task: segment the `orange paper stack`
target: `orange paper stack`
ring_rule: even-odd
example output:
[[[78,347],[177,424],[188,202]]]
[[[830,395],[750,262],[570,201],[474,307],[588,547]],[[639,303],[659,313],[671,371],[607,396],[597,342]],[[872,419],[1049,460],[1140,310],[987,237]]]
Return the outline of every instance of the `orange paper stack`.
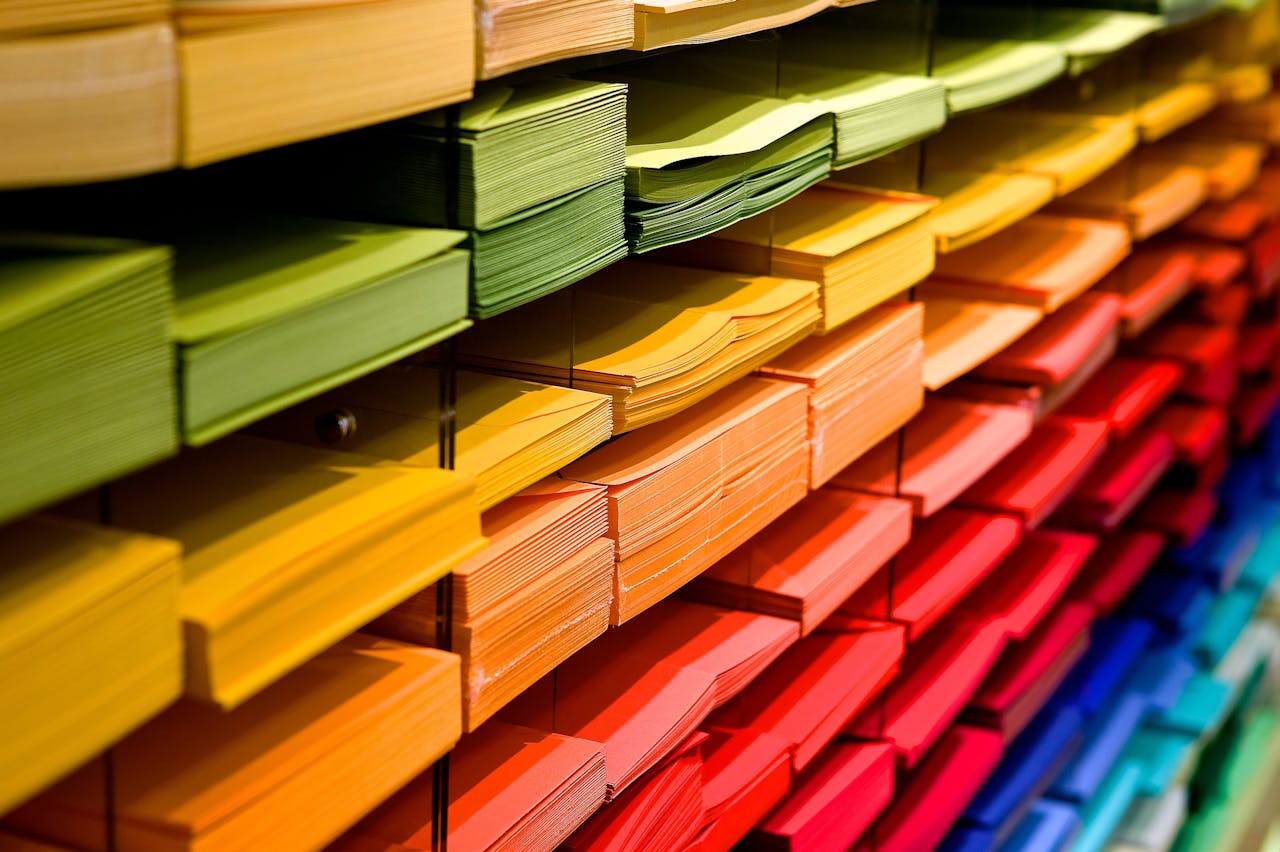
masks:
[[[449,756],[448,844],[453,848],[491,852],[556,848],[605,801],[605,756],[602,744],[495,721],[476,733],[463,738]],[[334,852],[385,852],[432,849],[434,775],[429,772],[419,776],[352,829],[333,848]]]
[[[910,420],[923,406],[922,370],[923,366],[922,308],[915,304],[894,304],[876,308],[831,334],[803,341],[760,370],[763,376],[799,383],[808,388],[808,425],[811,454],[810,488],[819,488],[838,472]]]
[[[806,427],[807,393],[801,384],[747,378],[656,428],[634,431],[564,469],[563,478],[608,487],[609,535],[615,542],[617,557],[611,624],[621,624],[663,599],[751,537],[802,498],[809,488],[809,450]]]
[[[1164,159],[1149,159],[1139,154],[1133,161],[1119,164],[1085,186],[1063,197],[1049,209],[1067,216],[1093,217],[1123,223],[1134,240],[1143,240],[1171,226],[1191,213],[1207,198],[1209,186],[1208,176],[1204,170],[1176,161]]]
[[[839,487],[910,499],[916,516],[927,517],[949,503],[1009,453],[1031,433],[1032,411],[1019,407],[981,403],[934,396],[926,404],[923,411],[905,427],[901,440],[895,437],[888,439],[834,478],[833,483]]]
[[[799,620],[802,635],[808,635],[906,544],[911,534],[911,505],[905,501],[865,495],[833,488],[821,488],[811,494],[751,540],[704,573],[687,588],[684,594],[707,602]]]
[[[551,478],[523,491],[482,515],[482,527],[490,545],[453,570],[452,650],[462,656],[464,729],[471,732],[517,695],[601,633],[608,627],[614,580],[614,546],[609,538],[606,488]],[[377,620],[370,629],[404,641],[433,646],[438,640],[438,587],[429,587]]]
[[[121,849],[283,849],[324,847],[450,749],[460,736],[459,658],[447,653],[357,634],[337,644],[231,713],[184,699],[115,746],[108,765],[97,759],[7,818],[19,828],[80,849],[104,849],[107,799],[103,783],[110,771],[114,805],[114,838]]]
[[[943,297],[1013,302],[1053,311],[1070,301],[1099,280],[1126,256],[1130,247],[1129,233],[1124,226],[1114,222],[1040,214],[1036,214],[973,246],[939,258],[935,275],[919,288],[925,297]]]

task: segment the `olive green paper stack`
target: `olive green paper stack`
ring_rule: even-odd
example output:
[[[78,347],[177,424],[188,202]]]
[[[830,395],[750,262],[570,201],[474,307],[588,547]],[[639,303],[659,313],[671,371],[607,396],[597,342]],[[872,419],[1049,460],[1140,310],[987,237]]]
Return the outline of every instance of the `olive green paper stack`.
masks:
[[[177,451],[177,418],[172,339],[171,255],[167,249],[121,240],[44,235],[0,234],[0,455],[6,483],[0,491],[0,520],[7,520],[122,475]]]

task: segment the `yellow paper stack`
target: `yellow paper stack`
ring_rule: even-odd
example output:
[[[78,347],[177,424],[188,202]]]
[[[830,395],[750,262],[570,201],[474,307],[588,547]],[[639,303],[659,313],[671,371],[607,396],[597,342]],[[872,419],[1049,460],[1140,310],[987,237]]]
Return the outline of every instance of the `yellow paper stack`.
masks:
[[[0,671],[0,722],[9,733],[0,746],[0,809],[3,813],[107,747],[179,696],[182,683],[181,629],[178,608],[181,551],[177,543],[51,517],[35,517],[0,529]]]
[[[1077,115],[1019,110],[995,110],[951,122],[927,147],[930,167],[937,167],[1043,175],[1054,180],[1056,195],[1062,195],[1082,186],[1121,160],[1137,143],[1137,133],[1132,117],[1125,114],[1114,116]]]
[[[934,265],[933,237],[925,218],[937,201],[915,194],[861,191],[830,183],[813,187],[765,215],[734,225],[711,236],[671,249],[667,254],[678,261],[747,273],[768,274],[818,282],[822,316],[821,332],[829,332],[874,306],[902,292],[928,275]]]
[[[630,0],[484,0],[476,3],[477,79],[492,79],[517,70],[561,59],[598,53],[629,47],[633,40],[633,14]]]
[[[635,28],[633,50],[647,50],[681,44],[698,44],[771,29],[804,19],[834,4],[831,0],[723,0],[709,3],[702,0],[634,0]]]
[[[1134,240],[1143,240],[1171,226],[1191,213],[1206,199],[1208,191],[1208,177],[1202,169],[1167,159],[1151,159],[1139,156],[1132,162],[1119,164],[1083,187],[1060,199],[1050,210],[1069,216],[1093,217],[1124,223]]]
[[[106,836],[104,780],[111,773],[114,803],[114,835],[117,849],[182,850],[314,849],[324,847],[451,748],[460,736],[458,657],[441,651],[413,647],[357,633],[337,644],[231,714],[185,699],[115,746],[109,766],[96,760],[7,818],[17,828],[79,849],[103,850]]]
[[[173,27],[164,19],[169,4],[150,0],[110,0],[96,3],[85,0],[0,5],[0,136],[4,141],[4,156],[0,158],[0,188],[106,180],[165,170],[176,165],[178,150],[178,74]]]
[[[112,486],[113,523],[171,537],[185,545],[181,614],[186,628],[187,693],[233,708],[332,643],[434,581],[483,546],[471,480],[453,472],[379,462],[356,456],[249,437],[233,436]]]
[[[810,333],[819,318],[817,288],[815,283],[628,261],[614,266],[580,284],[573,292],[561,292],[484,322],[460,339],[461,359],[480,368],[611,395],[615,435],[663,419],[694,404],[765,363]]]
[[[577,458],[610,436],[611,418],[609,399],[600,394],[460,370],[457,374],[453,469],[475,478],[477,499],[482,510],[487,510]],[[311,400],[257,427],[262,434],[321,447],[332,445],[367,456],[418,465],[440,465],[440,369],[425,363],[393,366]],[[339,436],[328,434],[323,425],[346,421],[349,431]]]
[[[8,0],[0,6],[0,39],[63,30],[82,30],[152,21],[163,21],[170,11],[170,0]]]
[[[608,627],[614,580],[614,546],[608,538],[608,511],[605,487],[550,478],[525,490],[485,513],[482,522],[489,546],[454,569],[452,650],[463,657],[463,729],[473,731],[495,712]],[[434,585],[378,619],[369,629],[409,642],[435,646],[437,639],[438,589]]]
[[[815,489],[910,420],[923,406],[922,369],[923,365],[922,308],[917,304],[895,304],[878,307],[829,335],[803,341],[760,370],[767,377],[799,383],[808,389],[808,423],[810,454],[810,488]]]
[[[1055,197],[1056,181],[1047,175],[1030,172],[1011,172],[938,168],[926,169],[923,185],[924,193],[939,198],[939,203],[928,219],[927,226],[935,238],[939,255],[956,251],[994,234],[1036,212]]]
[[[303,3],[297,0],[176,0],[183,92],[183,164],[193,166],[396,118],[467,99],[472,94],[475,66],[472,6],[465,0],[321,0]]]

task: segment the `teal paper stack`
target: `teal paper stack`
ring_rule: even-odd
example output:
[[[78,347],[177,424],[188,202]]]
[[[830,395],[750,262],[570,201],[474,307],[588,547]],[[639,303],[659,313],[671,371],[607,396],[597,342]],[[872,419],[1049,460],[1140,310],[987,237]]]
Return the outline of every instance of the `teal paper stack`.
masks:
[[[0,238],[0,386],[4,404],[0,417],[0,467],[5,473],[4,489],[0,489],[0,520],[5,520],[122,475],[177,451],[177,414],[173,363],[171,257],[169,250],[122,240],[7,234]]]
[[[176,307],[182,389],[182,431],[188,444],[203,444],[270,413],[432,345],[466,328],[468,253],[456,247],[467,237],[464,232],[284,216],[238,216],[228,221],[203,221],[177,240]]]

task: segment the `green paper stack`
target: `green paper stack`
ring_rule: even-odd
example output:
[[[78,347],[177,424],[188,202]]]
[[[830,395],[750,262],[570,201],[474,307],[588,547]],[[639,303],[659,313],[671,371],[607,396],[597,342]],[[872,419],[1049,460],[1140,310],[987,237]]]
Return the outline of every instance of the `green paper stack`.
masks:
[[[1021,96],[1061,76],[1067,69],[1067,56],[1059,46],[1042,42],[938,36],[934,44],[932,75],[946,84],[951,114],[958,114],[997,105]]]
[[[890,68],[866,68],[857,46],[827,30],[807,28],[799,31],[786,30],[778,51],[761,51],[759,43],[737,40],[698,47],[627,66],[627,73],[670,83],[684,83],[694,79],[701,86],[767,99],[772,98],[811,103],[834,117],[834,167],[841,168],[872,160],[939,131],[947,118],[946,88],[941,82],[925,75],[922,55],[916,74],[904,57],[895,57]]]
[[[1130,46],[1163,26],[1163,19],[1155,14],[1098,9],[1054,7],[1037,8],[1027,21],[1016,13],[1011,14],[1009,7],[981,5],[945,6],[941,29],[952,34],[1012,39],[1017,38],[1048,43],[1062,50],[1068,58],[1068,72],[1074,76],[1093,68],[1108,57]]]
[[[466,329],[468,252],[456,248],[467,236],[462,232],[260,214],[223,222],[202,221],[178,240],[176,325],[183,391],[183,433],[187,443],[201,445],[281,408],[395,361]]]
[[[627,150],[627,237],[634,252],[640,253],[704,236],[782,203],[827,176],[832,162],[833,124],[825,104],[757,96],[653,80],[633,79],[630,83]]]
[[[463,105],[259,157],[247,176],[280,185],[283,202],[293,209],[357,219],[469,230],[473,260],[470,313],[477,318],[486,318],[561,288],[625,256],[623,193],[627,93],[624,85],[557,78],[518,85],[489,85]]]
[[[0,491],[0,520],[6,520],[122,475],[177,451],[177,413],[173,363],[171,259],[170,250],[122,240],[8,234],[0,236],[0,386],[5,404],[0,416],[0,467],[5,473],[5,486]]]

